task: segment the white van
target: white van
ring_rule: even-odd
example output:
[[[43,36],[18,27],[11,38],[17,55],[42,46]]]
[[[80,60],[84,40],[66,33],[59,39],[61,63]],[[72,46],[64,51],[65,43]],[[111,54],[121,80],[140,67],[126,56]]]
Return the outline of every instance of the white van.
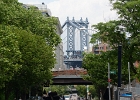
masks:
[[[70,94],[70,100],[79,100],[79,96],[76,94]]]

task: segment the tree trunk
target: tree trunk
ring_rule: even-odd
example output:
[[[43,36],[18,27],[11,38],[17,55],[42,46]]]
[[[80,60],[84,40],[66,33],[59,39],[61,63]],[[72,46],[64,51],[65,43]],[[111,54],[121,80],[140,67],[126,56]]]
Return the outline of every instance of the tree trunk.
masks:
[[[10,90],[11,90],[8,84],[8,83],[5,82],[5,100],[8,100],[11,92]]]
[[[98,99],[101,100],[101,90],[99,88],[98,93]]]
[[[26,100],[26,91],[23,91],[22,96],[21,95],[22,100]]]
[[[104,97],[105,93],[107,88],[102,88],[101,90],[100,88],[101,100],[106,100]]]

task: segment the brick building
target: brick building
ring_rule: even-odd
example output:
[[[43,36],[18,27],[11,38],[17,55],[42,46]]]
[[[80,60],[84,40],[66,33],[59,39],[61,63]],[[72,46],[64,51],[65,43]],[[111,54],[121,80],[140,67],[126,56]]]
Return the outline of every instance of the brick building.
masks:
[[[94,54],[100,54],[101,52],[105,52],[112,49],[111,48],[109,45],[110,44],[104,43],[100,43],[96,46],[93,46],[92,51]]]

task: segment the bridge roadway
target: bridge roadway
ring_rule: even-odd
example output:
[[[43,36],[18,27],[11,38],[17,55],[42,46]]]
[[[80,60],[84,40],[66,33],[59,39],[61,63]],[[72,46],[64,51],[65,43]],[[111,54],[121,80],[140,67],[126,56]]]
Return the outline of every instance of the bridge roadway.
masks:
[[[84,80],[82,76],[85,75],[87,75],[87,71],[85,70],[77,70],[73,69],[75,70],[67,70],[57,71],[53,71],[53,77],[52,81],[53,81],[52,85],[92,85],[92,82],[85,80]]]
[[[64,59],[64,62],[69,62],[72,61],[70,62],[75,61],[80,61],[81,63],[82,59],[80,58],[70,58],[68,59]]]

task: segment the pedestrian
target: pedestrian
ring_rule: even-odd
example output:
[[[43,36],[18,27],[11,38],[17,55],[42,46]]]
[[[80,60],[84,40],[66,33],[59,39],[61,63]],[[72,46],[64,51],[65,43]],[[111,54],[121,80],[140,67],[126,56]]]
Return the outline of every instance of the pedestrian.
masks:
[[[65,100],[64,94],[63,96],[63,100]]]

